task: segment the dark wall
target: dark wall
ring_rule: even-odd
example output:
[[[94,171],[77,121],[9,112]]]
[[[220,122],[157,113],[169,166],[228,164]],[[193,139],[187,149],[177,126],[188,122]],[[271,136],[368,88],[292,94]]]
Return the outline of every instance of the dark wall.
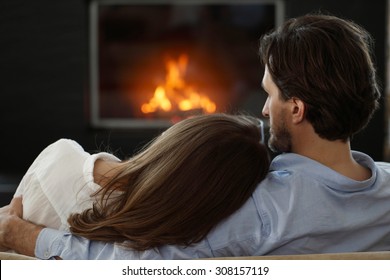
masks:
[[[1,161],[0,170],[20,172],[26,168],[40,151],[51,142],[61,137],[70,137],[83,142],[85,138],[85,107],[84,100],[86,96],[85,88],[86,40],[86,31],[85,24],[86,10],[83,2],[76,0],[57,1],[43,0],[33,1],[7,0],[0,3],[0,61],[1,81],[0,85],[1,93],[0,97],[2,109],[0,110],[2,134],[1,141]]]
[[[120,156],[127,155],[156,134],[156,132],[116,131],[94,130],[89,127],[88,116],[88,82],[87,75],[88,53],[88,36],[87,23],[88,19],[87,0],[40,0],[36,1],[2,0],[0,6],[0,93],[1,150],[0,173],[24,173],[33,160],[45,146],[61,137],[76,139],[90,152],[109,146]],[[378,71],[382,81],[384,73],[385,19],[385,1],[299,0],[286,1],[286,16],[291,17],[322,9],[355,20],[367,28],[376,39],[376,54],[378,61]],[[377,114],[365,133],[355,139],[353,147],[368,153],[378,160],[382,160],[384,137],[383,107]]]
[[[125,156],[154,136],[157,132],[149,131],[140,133],[140,131],[108,131],[91,129],[89,125],[88,90],[88,9],[86,0],[60,0],[56,1],[46,0],[31,1],[21,0],[1,0],[0,5],[0,93],[1,148],[0,174],[9,173],[24,173],[28,167],[43,148],[59,138],[70,138],[77,141],[90,152],[109,148],[119,156]]]

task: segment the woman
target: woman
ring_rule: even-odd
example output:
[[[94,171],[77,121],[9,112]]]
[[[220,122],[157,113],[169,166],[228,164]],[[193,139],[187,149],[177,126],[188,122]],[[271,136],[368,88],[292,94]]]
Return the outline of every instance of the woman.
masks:
[[[15,195],[23,195],[23,218],[55,228],[68,229],[73,233],[89,239],[121,243],[125,246],[140,251],[166,244],[177,244],[187,246],[204,238],[213,226],[234,212],[248,199],[258,183],[267,175],[269,164],[269,157],[266,147],[262,142],[263,136],[257,119],[246,116],[235,116],[223,114],[213,114],[193,117],[182,121],[169,128],[135,156],[125,161],[121,161],[113,155],[106,153],[88,154],[74,141],[62,139],[51,145],[42,152],[34,162],[24,177]]]

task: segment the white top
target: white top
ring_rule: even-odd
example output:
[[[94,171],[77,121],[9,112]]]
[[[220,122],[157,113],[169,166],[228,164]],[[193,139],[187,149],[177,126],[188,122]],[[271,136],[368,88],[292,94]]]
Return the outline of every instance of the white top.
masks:
[[[115,161],[120,161],[117,157],[104,152],[91,155],[83,150],[83,149],[76,141],[65,139],[61,139],[44,149],[35,160],[24,176],[16,191],[15,196],[23,195],[23,218],[37,224],[41,224],[54,229],[67,230],[68,226],[67,220],[70,214],[80,212],[92,206],[93,201],[90,196],[101,187],[94,183],[93,172],[94,164],[97,159],[101,159]]]

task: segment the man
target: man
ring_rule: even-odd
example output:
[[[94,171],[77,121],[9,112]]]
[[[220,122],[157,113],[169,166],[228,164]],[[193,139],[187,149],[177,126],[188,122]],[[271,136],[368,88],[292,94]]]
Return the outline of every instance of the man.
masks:
[[[350,138],[365,127],[377,107],[380,96],[376,80],[376,75],[370,53],[371,37],[362,28],[350,22],[336,17],[319,15],[309,15],[286,21],[279,29],[262,37],[260,51],[265,68],[262,85],[268,96],[262,114],[270,120],[269,148],[283,153],[273,160],[268,176],[257,188],[250,199],[235,213],[215,227],[203,241],[187,247],[168,245],[141,252],[133,251],[114,244],[92,241],[63,232],[34,225],[20,219],[22,198],[15,198],[10,205],[0,209],[0,245],[28,255],[45,259],[57,257],[68,259],[182,259],[186,258],[278,254],[318,253],[390,250],[390,163],[376,163],[367,155],[350,150]]]

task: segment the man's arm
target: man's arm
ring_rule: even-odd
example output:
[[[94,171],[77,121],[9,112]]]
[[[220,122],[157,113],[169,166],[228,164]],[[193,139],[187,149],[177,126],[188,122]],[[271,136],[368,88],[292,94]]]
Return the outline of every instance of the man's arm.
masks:
[[[0,246],[14,250],[19,253],[30,256],[35,256],[35,247],[38,236],[43,227],[28,222],[22,219],[22,197],[17,197],[12,200],[10,204],[1,208],[0,209]]]
[[[138,251],[130,249],[120,244],[98,241],[94,241],[74,235],[68,232],[47,228],[33,224],[22,219],[22,197],[17,197],[12,200],[10,205],[0,208],[0,246],[14,250],[18,253],[42,259],[76,259],[80,260],[93,259],[101,259],[105,260],[112,259],[127,260],[150,259],[190,259],[204,257],[204,258],[213,256],[210,248],[208,242],[204,240],[196,245],[187,247],[171,245],[168,245],[144,251]]]

